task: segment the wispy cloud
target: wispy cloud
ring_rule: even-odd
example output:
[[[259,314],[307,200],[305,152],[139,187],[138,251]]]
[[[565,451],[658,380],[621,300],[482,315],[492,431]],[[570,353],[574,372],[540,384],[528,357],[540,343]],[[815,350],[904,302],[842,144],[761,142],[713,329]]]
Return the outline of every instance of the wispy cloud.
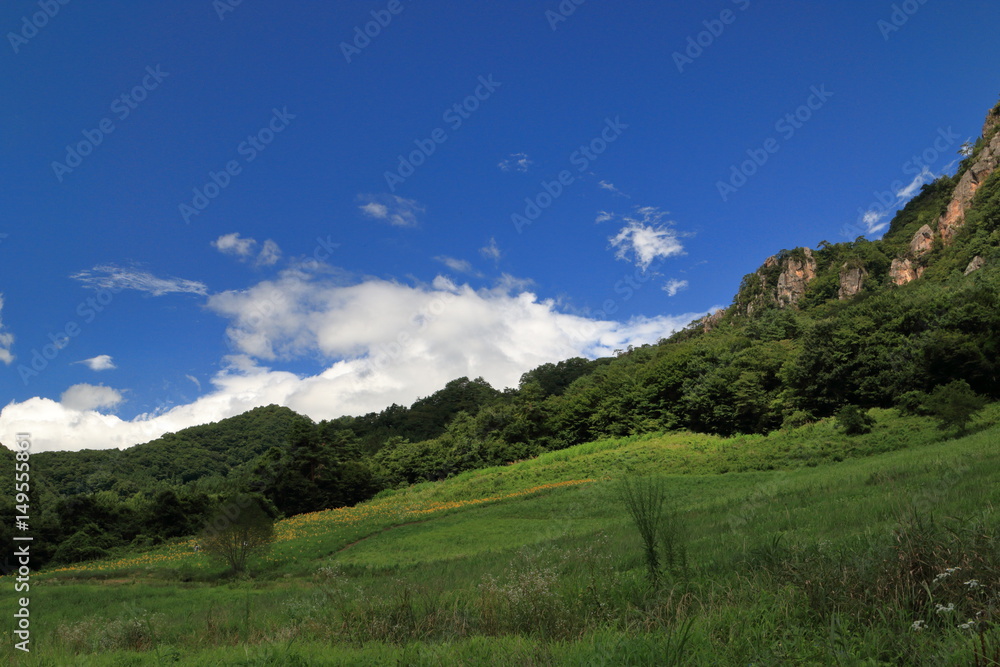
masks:
[[[81,271],[70,277],[79,281],[87,287],[94,289],[106,289],[118,291],[128,289],[147,293],[153,296],[160,296],[172,293],[189,293],[203,296],[207,295],[207,286],[201,282],[173,277],[167,278],[159,278],[148,272],[133,268],[122,267],[110,264],[96,266],[92,269]]]
[[[526,153],[513,153],[507,158],[501,161],[498,165],[501,171],[507,172],[516,171],[524,173],[528,172],[533,162]]]
[[[615,219],[614,213],[609,212],[605,211],[599,211],[595,219],[595,223],[599,224],[605,222]]]
[[[4,325],[0,316],[0,362],[10,365],[15,358],[11,351],[14,341],[14,335],[4,330]],[[4,303],[3,296],[4,295],[0,294],[0,311],[2,311]]]
[[[242,261],[249,261],[255,254],[259,244],[254,238],[242,238],[239,233],[231,233],[221,236],[212,242],[212,246],[218,249],[221,253],[237,257]],[[272,266],[278,262],[282,255],[280,247],[275,241],[268,239],[263,244],[261,250],[254,261],[254,265],[258,267],[265,266]]]
[[[200,381],[195,377],[191,375],[185,375],[185,377],[196,385],[199,391],[201,390],[202,386]]]
[[[667,293],[669,297],[674,297],[680,292],[687,289],[689,286],[689,282],[685,280],[671,279],[663,286],[663,290]]]
[[[491,237],[488,245],[480,249],[480,254],[485,258],[494,262],[494,263],[498,262],[502,255],[502,253],[498,246],[495,238]]]
[[[387,194],[376,195],[367,194],[358,196],[362,203],[359,207],[363,214],[370,218],[386,222],[396,227],[416,227],[419,223],[419,216],[426,211],[417,201],[403,198],[395,195]]]
[[[612,193],[626,198],[631,198],[615,186],[615,185],[604,180],[600,180],[598,186],[602,189],[608,191]]]
[[[475,272],[470,262],[466,260],[462,260],[446,256],[438,256],[433,259],[445,265],[452,270],[461,273],[470,274],[474,274]]]
[[[611,246],[616,249],[616,259],[633,262],[645,272],[655,260],[684,254],[684,249],[677,232],[673,227],[673,222],[665,219],[667,214],[655,207],[641,207],[636,209],[636,217],[627,216],[623,219],[624,225],[617,235],[609,239]]]
[[[280,247],[272,240],[269,239],[264,242],[262,249],[255,262],[256,266],[273,266],[280,258],[282,253]]]
[[[72,363],[86,365],[90,370],[97,371],[112,370],[117,368],[111,356],[104,354],[92,358],[79,361]]]

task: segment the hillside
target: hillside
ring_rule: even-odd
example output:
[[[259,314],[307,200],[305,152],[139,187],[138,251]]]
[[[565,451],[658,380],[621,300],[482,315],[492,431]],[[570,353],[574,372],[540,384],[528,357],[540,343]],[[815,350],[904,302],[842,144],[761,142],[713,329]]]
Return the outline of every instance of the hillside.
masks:
[[[500,392],[481,379],[460,378],[408,407],[393,405],[378,413],[316,423],[287,409],[272,405],[214,424],[187,429],[123,451],[57,452],[35,456],[38,479],[38,564],[70,563],[195,532],[221,502],[235,493],[257,493],[275,517],[353,504],[378,492],[528,458],[599,439],[685,430],[722,436],[763,434],[811,423],[846,410],[900,407],[914,416],[949,410],[931,395],[942,392],[967,405],[1000,397],[1000,104],[989,112],[980,137],[954,174],[928,184],[892,220],[885,238],[780,251],[744,279],[731,306],[654,345],[625,350],[613,359],[571,359],[525,372],[518,388]],[[0,514],[13,517],[13,504],[3,501]]]
[[[778,664],[971,664],[977,651],[1000,649],[993,620],[1000,573],[996,475],[1000,471],[995,408],[962,440],[945,440],[927,421],[880,411],[872,435],[848,439],[830,420],[768,437],[726,439],[694,434],[636,437],[582,445],[509,466],[477,471],[387,494],[356,507],[302,515],[279,523],[275,548],[250,579],[219,586],[220,570],[182,540],[147,553],[52,570],[35,577],[33,593],[41,610],[35,630],[40,652],[17,664],[161,664],[172,661],[194,665],[403,664]],[[639,536],[626,517],[616,480],[623,474],[662,475],[677,558],[656,588],[649,588]]]

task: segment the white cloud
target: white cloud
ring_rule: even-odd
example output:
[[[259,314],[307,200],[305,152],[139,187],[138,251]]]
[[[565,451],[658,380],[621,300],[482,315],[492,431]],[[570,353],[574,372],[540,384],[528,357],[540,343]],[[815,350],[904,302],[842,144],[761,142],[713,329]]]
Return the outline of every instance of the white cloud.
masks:
[[[15,358],[11,351],[15,338],[13,334],[5,331],[3,326],[2,317],[0,317],[0,362],[10,365]],[[0,311],[2,311],[4,303],[3,295],[0,293]]]
[[[191,375],[185,375],[185,377],[196,385],[199,391],[201,390],[202,386],[200,381],[195,377]]]
[[[933,182],[936,178],[935,174],[925,165],[922,172],[914,177],[911,183],[896,193],[898,200],[908,200],[915,196],[923,185],[927,183]]]
[[[615,214],[605,211],[599,211],[597,216],[595,219],[595,223],[598,224],[612,220],[615,218]]]
[[[419,223],[419,217],[425,210],[418,202],[389,194],[375,195],[359,195],[359,200],[363,202],[358,208],[368,217],[387,222],[393,226],[404,227],[416,227]]]
[[[378,219],[387,219],[389,215],[389,210],[387,206],[376,202],[370,202],[359,207],[364,214],[370,217]]]
[[[684,254],[684,249],[672,222],[664,220],[667,214],[654,207],[642,207],[637,209],[637,217],[625,217],[623,221],[625,225],[616,236],[609,239],[612,246],[617,249],[616,259],[633,262],[645,272],[655,260]]]
[[[255,263],[258,266],[272,266],[279,261],[282,253],[277,243],[272,240],[268,239],[264,243],[261,251]]]
[[[614,194],[627,198],[631,198],[615,186],[615,185],[604,180],[600,180],[598,184],[599,187]]]
[[[474,274],[476,273],[470,262],[466,260],[462,260],[446,256],[439,256],[434,258],[437,261],[443,264],[453,271],[468,274]]]
[[[255,254],[258,243],[254,238],[241,238],[240,233],[231,233],[219,237],[212,245],[222,253],[238,257],[242,261],[247,261]],[[282,254],[281,250],[277,243],[268,238],[263,244],[253,264],[258,267],[265,266],[272,266],[278,262]]]
[[[590,318],[560,312],[552,300],[541,300],[520,281],[508,278],[495,288],[477,290],[439,276],[431,285],[409,285],[377,279],[346,285],[327,275],[289,269],[248,289],[210,296],[207,308],[230,321],[227,333],[235,353],[211,380],[212,388],[192,403],[128,420],[99,412],[94,402],[114,403],[117,395],[81,391],[81,399],[60,403],[40,397],[7,405],[0,413],[0,442],[13,443],[17,431],[33,432],[36,450],[124,447],[154,439],[164,433],[233,416],[260,405],[282,404],[317,420],[381,410],[393,403],[408,405],[421,396],[427,396],[459,376],[483,377],[497,388],[517,386],[521,374],[539,365],[578,356],[610,356],[615,350],[657,341],[703,314],[699,313],[634,319],[624,323]],[[262,365],[286,359],[321,359],[321,366],[314,375],[302,376]]]
[[[674,297],[680,292],[687,289],[689,285],[688,281],[685,280],[671,279],[663,286],[663,290],[666,291],[669,297]]]
[[[212,242],[212,246],[224,254],[233,255],[244,258],[248,257],[252,255],[257,244],[256,240],[251,238],[241,238],[239,233],[231,233],[221,236]]]
[[[89,359],[73,362],[75,364],[85,364],[90,370],[97,371],[112,370],[117,368],[113,362],[111,355],[99,355]]]
[[[72,386],[63,393],[60,402],[65,409],[78,412],[94,411],[103,408],[113,408],[122,402],[123,398],[117,390],[103,385],[78,384]]]
[[[502,252],[499,248],[495,238],[492,236],[488,245],[480,249],[480,254],[485,258],[491,260],[496,264],[502,256]]]
[[[522,152],[512,154],[507,158],[501,161],[497,166],[504,172],[516,171],[524,173],[528,172],[530,167],[533,163],[527,154]]]
[[[108,264],[97,266],[90,270],[84,270],[70,277],[93,289],[108,289],[114,291],[129,289],[148,293],[154,296],[160,296],[170,293],[187,293],[205,296],[208,288],[201,282],[177,278],[159,278],[145,271]]]

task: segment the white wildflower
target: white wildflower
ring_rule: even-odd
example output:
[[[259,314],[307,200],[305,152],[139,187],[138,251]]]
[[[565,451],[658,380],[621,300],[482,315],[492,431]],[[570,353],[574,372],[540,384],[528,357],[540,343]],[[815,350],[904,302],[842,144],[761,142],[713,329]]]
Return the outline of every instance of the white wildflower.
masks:
[[[911,626],[911,630],[918,632],[922,631],[924,629],[925,621],[921,620],[915,620]]]
[[[936,613],[940,614],[945,613],[949,613],[954,612],[955,607],[954,603],[950,603],[946,606],[939,604],[936,605]]]

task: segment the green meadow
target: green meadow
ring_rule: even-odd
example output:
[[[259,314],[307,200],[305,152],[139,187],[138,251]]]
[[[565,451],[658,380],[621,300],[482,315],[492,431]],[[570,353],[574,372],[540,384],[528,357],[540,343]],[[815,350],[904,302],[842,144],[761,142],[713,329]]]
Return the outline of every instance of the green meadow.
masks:
[[[875,429],[866,435],[847,437],[829,420],[763,436],[725,438],[685,433],[647,435],[585,444],[503,467],[472,471],[447,480],[386,492],[356,507],[293,517],[277,525],[277,539],[268,555],[253,562],[248,576],[232,579],[184,539],[153,550],[33,574],[31,592],[31,652],[13,658],[16,665],[807,665],[1000,665],[1000,634],[996,627],[1000,585],[1000,407],[990,406],[961,438],[942,431],[929,419],[874,409]],[[620,498],[620,478],[661,480],[681,555],[650,579],[639,534]],[[9,629],[2,636],[8,647],[16,641]],[[5,596],[5,614],[13,614],[11,596]]]

